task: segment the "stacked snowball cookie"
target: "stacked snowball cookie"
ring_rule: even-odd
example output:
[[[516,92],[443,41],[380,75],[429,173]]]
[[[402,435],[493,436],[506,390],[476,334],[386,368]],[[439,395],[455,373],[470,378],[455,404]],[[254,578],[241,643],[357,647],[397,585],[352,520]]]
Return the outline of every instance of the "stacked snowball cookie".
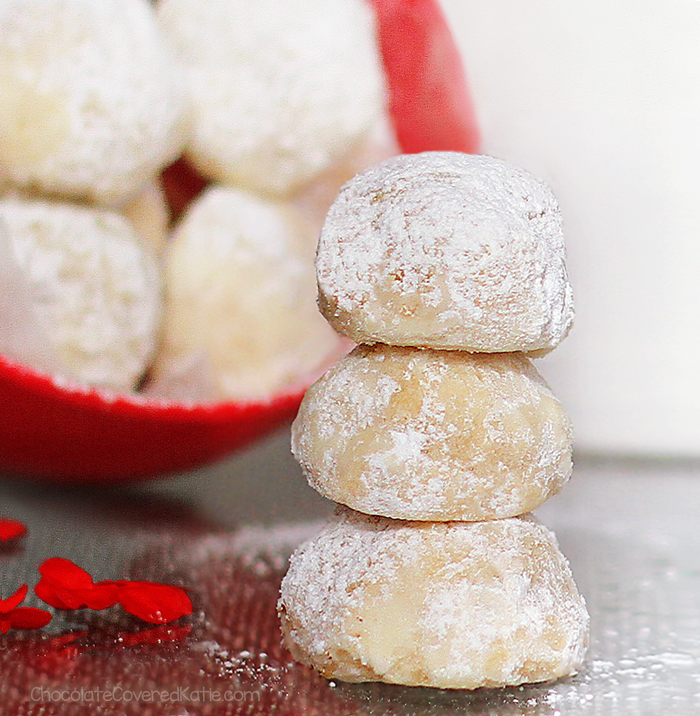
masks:
[[[308,390],[293,428],[292,449],[313,488],[339,504],[334,521],[294,554],[282,586],[279,608],[285,640],[293,655],[330,678],[466,689],[546,681],[575,673],[582,663],[588,639],[588,613],[553,534],[528,513],[559,491],[571,475],[571,428],[565,413],[529,360],[554,348],[567,335],[573,316],[559,209],[549,189],[527,173],[495,158],[435,152],[392,158],[361,173],[344,186],[326,218],[317,253],[318,302],[331,325],[359,345]]]

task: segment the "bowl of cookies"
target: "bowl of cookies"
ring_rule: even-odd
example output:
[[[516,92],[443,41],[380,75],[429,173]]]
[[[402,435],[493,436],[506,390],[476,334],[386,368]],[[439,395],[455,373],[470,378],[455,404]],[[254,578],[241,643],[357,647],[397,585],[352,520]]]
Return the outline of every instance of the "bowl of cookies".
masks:
[[[0,51],[0,253],[3,263],[0,303],[0,469],[6,473],[64,482],[97,483],[132,481],[181,472],[214,461],[292,420],[308,386],[353,346],[326,323],[317,309],[314,258],[317,238],[326,213],[341,186],[361,170],[393,155],[431,150],[477,151],[478,134],[459,56],[436,0],[351,0],[278,2],[163,0],[154,5],[143,0],[21,0],[0,9],[0,31],[6,39]]]

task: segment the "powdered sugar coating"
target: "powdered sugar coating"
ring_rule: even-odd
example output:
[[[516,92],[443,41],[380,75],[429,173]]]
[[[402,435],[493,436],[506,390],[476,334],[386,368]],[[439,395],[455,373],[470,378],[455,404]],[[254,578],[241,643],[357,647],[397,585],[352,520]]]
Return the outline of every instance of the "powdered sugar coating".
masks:
[[[133,390],[152,358],[158,337],[161,315],[162,282],[154,258],[142,246],[128,221],[116,212],[65,203],[7,198],[0,201],[0,217],[8,228],[8,236],[17,262],[25,274],[32,310],[43,334],[55,351],[67,375],[92,386],[120,391]]]
[[[14,183],[50,194],[85,198],[110,205],[130,195],[180,153],[188,126],[182,77],[160,33],[150,3],[143,0],[13,0],[0,5],[0,97],[0,161]]]
[[[530,353],[550,350],[565,337],[573,319],[572,294],[566,271],[561,215],[551,190],[525,171],[494,158],[449,152],[429,152],[392,158],[366,170],[344,186],[327,216],[318,246],[317,269],[320,308],[332,325],[358,343],[383,343],[485,352],[521,351]]]
[[[373,13],[366,0],[162,0],[159,5],[159,17],[184,61],[195,115],[194,135],[187,154],[202,173],[214,179],[265,194],[287,195],[349,152],[381,114],[385,99],[383,73],[375,38]]]
[[[330,356],[339,350],[340,339],[316,309],[312,259],[305,227],[290,205],[265,200],[231,187],[211,186],[193,203],[176,228],[167,252],[165,273],[167,296],[164,336],[161,350],[153,370],[156,381],[178,372],[184,364],[199,362],[212,385],[211,399],[264,399],[299,382],[311,381],[321,372]]]
[[[413,523],[394,521],[341,510],[337,520],[295,552],[282,586],[279,607],[285,640],[295,658],[318,669],[324,676],[349,681],[375,681],[446,688],[471,689],[550,680],[575,673],[583,661],[588,639],[588,613],[553,534],[530,517],[472,523]]]
[[[292,428],[292,449],[311,485],[326,497],[365,513],[410,520],[482,520],[516,516],[534,509],[560,490],[572,473],[572,436],[570,423],[561,405],[523,354],[481,354],[377,345],[357,347],[308,390]]]

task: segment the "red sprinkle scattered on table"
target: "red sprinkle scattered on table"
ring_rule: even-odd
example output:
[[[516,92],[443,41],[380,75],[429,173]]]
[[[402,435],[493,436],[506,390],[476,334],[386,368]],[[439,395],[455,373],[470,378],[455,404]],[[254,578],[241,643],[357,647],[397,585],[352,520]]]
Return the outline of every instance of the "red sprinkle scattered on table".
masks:
[[[90,574],[69,560],[62,558],[51,558],[44,561],[39,569],[42,576],[35,588],[36,595],[49,605],[62,609],[75,609],[85,607],[96,610],[110,607],[118,603],[129,613],[149,623],[164,624],[192,613],[192,603],[184,590],[176,586],[146,581],[110,580],[94,582]]]
[[[127,612],[147,622],[158,624],[166,624],[178,618],[192,613],[192,604],[188,596],[183,589],[175,586],[146,581],[119,581],[119,602]]]
[[[17,589],[14,594],[6,599],[0,599],[0,634],[5,634],[11,629],[36,629],[44,627],[51,620],[52,616],[49,612],[41,609],[28,607],[18,607],[26,596],[28,589],[28,585],[24,584]]]
[[[5,518],[0,518],[0,543],[2,543],[16,539],[23,536],[27,533],[27,527],[21,522],[17,520]]]
[[[118,601],[118,587],[110,580],[95,583],[89,573],[67,559],[55,557],[44,561],[39,568],[41,578],[35,588],[35,592],[40,599],[51,606],[61,609],[76,609],[85,607],[95,610],[101,610],[115,605]]]

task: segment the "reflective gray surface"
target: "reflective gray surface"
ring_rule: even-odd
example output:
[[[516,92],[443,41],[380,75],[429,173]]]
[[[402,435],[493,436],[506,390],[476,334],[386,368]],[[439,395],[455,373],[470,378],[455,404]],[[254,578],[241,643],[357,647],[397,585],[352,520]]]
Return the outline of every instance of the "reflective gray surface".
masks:
[[[150,713],[276,713],[285,704],[284,713],[441,714],[700,714],[700,464],[604,460],[579,455],[574,477],[561,494],[538,510],[539,518],[556,532],[592,615],[592,640],[585,668],[574,678],[553,684],[471,693],[451,693],[391,686],[330,684],[310,674],[298,675],[288,659],[273,671],[248,664],[248,678],[266,681],[279,699],[257,710],[210,710],[191,704],[181,711],[154,708]],[[147,547],[167,545],[171,561],[159,573],[188,575],[182,564],[193,564],[191,575],[207,572],[207,561],[222,567],[216,582],[224,589],[232,560],[271,581],[265,587],[270,610],[274,610],[274,581],[284,569],[284,558],[295,541],[315,527],[290,529],[288,524],[316,521],[330,513],[330,506],[307,487],[288,451],[285,432],[248,452],[193,474],[129,489],[74,491],[26,483],[0,482],[1,514],[25,520],[31,533],[19,548],[0,552],[0,593],[6,598],[21,582],[36,583],[38,566],[44,558],[57,555],[71,558],[100,578],[114,577]],[[261,645],[253,632],[247,646],[245,628],[235,642],[240,665]],[[212,642],[201,633],[188,645],[190,656]],[[126,709],[94,705],[91,713],[132,713]],[[215,647],[233,655],[233,646],[219,636]],[[157,658],[181,658],[182,650]],[[48,628],[61,631],[60,618]],[[5,694],[0,673],[0,694]]]

